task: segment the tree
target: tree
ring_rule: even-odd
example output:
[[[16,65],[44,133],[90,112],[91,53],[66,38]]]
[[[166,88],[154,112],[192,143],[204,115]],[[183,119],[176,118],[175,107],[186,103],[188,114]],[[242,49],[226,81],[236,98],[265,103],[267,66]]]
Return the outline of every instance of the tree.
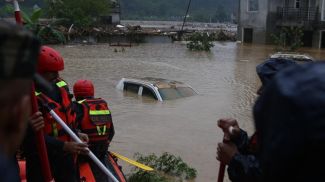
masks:
[[[73,24],[77,27],[89,27],[94,25],[100,16],[104,16],[109,14],[110,6],[110,1],[106,0],[47,0],[48,11],[50,16],[53,17],[57,18],[64,19],[67,24]]]
[[[273,41],[277,46],[276,50],[277,49],[279,51],[295,51],[301,47],[303,46],[302,38],[303,36],[303,31],[301,27],[282,27],[280,31],[276,34],[272,34],[271,36],[273,40]]]
[[[64,43],[67,41],[66,40],[63,34],[54,28],[53,28],[52,24],[49,24],[45,26],[40,26],[39,20],[42,15],[42,11],[43,12],[41,8],[36,8],[38,9],[34,9],[31,14],[26,13],[25,11],[21,11],[23,19],[25,24],[24,26],[31,31],[40,39],[43,44],[51,44]]]

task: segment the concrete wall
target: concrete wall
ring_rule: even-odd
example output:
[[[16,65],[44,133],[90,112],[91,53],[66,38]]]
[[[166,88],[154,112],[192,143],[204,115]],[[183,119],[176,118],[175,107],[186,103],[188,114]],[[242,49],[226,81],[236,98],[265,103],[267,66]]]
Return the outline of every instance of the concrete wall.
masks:
[[[240,20],[238,23],[238,40],[242,41],[243,39],[243,31],[242,33],[243,28],[252,28],[253,30],[253,43],[265,43],[266,27],[267,14],[268,6],[268,0],[258,0],[259,6],[258,11],[254,12],[249,12],[248,9],[248,1],[250,0],[241,0],[240,3],[240,7],[239,14]]]
[[[277,13],[278,7],[285,7],[283,6],[291,7],[295,7],[295,0],[259,0],[259,10],[256,12],[248,12],[248,0],[239,0],[238,26],[238,40],[243,42],[243,28],[253,28],[253,43],[259,43],[268,44],[273,42],[271,35],[278,31],[281,27],[276,25],[278,20]],[[320,31],[323,30],[325,31],[325,21],[321,21],[321,13],[324,0],[300,0],[300,7],[307,7],[308,5],[311,7],[318,7],[318,11],[317,20],[316,24],[314,26],[313,41],[312,45],[316,48],[319,48],[321,36],[320,38]]]
[[[112,24],[120,24],[120,14],[118,13],[113,13],[111,14],[112,20]]]
[[[265,43],[270,44],[274,43],[273,42],[273,39],[271,35],[276,33],[281,28],[276,26],[278,19],[277,15],[278,7],[283,7],[284,3],[285,0],[269,0],[268,3],[268,10],[266,28],[266,39]]]
[[[321,38],[321,32],[322,30],[325,31],[325,21],[322,21],[322,7],[324,2],[325,4],[325,1],[321,0],[316,0],[316,6],[318,6],[318,12],[317,19],[318,23],[317,27],[314,31],[313,42],[313,47],[320,48]]]

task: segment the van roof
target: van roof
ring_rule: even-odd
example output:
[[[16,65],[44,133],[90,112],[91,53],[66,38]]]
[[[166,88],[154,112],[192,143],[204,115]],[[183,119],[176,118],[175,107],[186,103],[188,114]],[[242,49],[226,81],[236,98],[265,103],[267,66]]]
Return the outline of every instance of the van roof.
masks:
[[[167,88],[185,87],[191,87],[186,84],[182,82],[160,78],[146,77],[142,78],[124,78],[124,81],[129,82],[139,83],[142,84],[147,85],[145,84],[150,84],[158,88],[158,89]]]

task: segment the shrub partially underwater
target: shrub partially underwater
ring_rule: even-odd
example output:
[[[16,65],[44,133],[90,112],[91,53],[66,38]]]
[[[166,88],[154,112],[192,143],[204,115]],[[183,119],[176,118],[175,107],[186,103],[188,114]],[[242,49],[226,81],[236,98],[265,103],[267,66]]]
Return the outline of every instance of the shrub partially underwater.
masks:
[[[187,164],[180,158],[168,153],[164,153],[159,157],[154,154],[147,155],[147,156],[137,153],[134,155],[138,162],[142,163],[151,167],[155,169],[154,171],[144,171],[138,168],[133,168],[132,171],[133,173],[129,176],[128,181],[131,182],[176,182],[189,181],[195,179],[197,175],[196,169],[192,168]]]
[[[213,38],[207,33],[199,33],[197,32],[193,34],[188,38],[189,43],[187,43],[187,48],[193,51],[210,51],[210,48],[214,46],[213,42],[212,44]]]

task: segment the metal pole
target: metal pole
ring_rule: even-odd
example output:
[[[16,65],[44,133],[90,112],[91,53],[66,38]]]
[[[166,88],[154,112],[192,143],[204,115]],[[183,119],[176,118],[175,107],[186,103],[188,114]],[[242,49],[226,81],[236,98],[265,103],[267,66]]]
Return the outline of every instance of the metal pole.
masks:
[[[62,127],[70,136],[73,140],[79,143],[83,143],[76,135],[66,124],[53,110],[50,110],[50,113],[51,115]],[[100,161],[88,148],[89,152],[88,155],[97,166],[108,176],[115,182],[119,182],[115,177]]]
[[[189,0],[188,6],[186,12],[185,17],[184,15],[183,23],[181,28],[181,32],[183,32],[183,30],[186,20],[188,13],[188,12],[190,8],[191,2],[193,0]]]

